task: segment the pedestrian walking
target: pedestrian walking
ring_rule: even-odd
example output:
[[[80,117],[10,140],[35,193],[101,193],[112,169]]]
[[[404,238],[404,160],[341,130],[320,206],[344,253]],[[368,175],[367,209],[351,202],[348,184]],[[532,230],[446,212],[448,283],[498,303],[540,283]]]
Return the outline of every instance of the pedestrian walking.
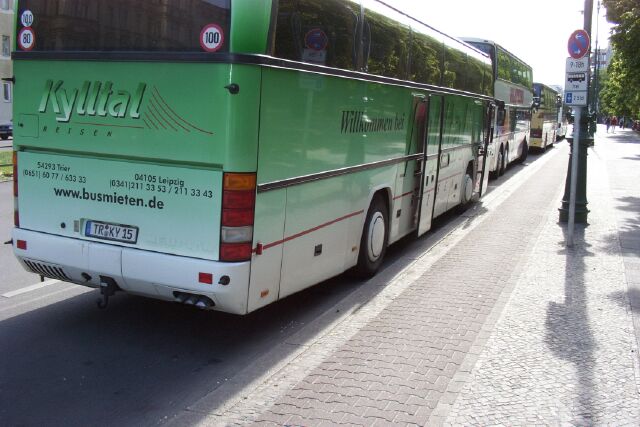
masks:
[[[614,115],[611,120],[612,132],[613,133],[615,133],[616,126],[618,125],[618,120],[617,116]]]
[[[609,133],[609,131],[611,123],[611,118],[612,117],[608,116],[605,118],[606,132]]]

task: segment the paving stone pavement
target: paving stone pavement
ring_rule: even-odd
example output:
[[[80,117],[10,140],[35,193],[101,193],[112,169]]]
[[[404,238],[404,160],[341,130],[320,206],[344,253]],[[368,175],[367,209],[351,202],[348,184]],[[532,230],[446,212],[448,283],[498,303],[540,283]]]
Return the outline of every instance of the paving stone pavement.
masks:
[[[200,425],[558,425],[640,425],[639,365],[640,313],[640,261],[639,195],[634,186],[638,176],[633,161],[640,160],[640,138],[630,133],[615,138],[599,138],[589,153],[589,227],[579,227],[574,249],[564,248],[565,228],[557,223],[566,170],[568,144],[562,143],[546,155],[546,163],[533,178],[501,196],[499,208],[486,210],[479,220],[470,217],[467,223],[429,254],[421,255],[407,271],[380,285],[380,293],[334,324],[287,343],[278,362],[267,361],[268,373],[236,393],[226,404],[208,409],[206,400],[190,409]]]
[[[551,152],[552,158],[539,179],[530,180],[449,251],[424,274],[415,280],[374,318],[320,363],[261,414],[235,421],[243,424],[249,421],[273,425],[317,425],[330,424],[371,425],[388,423],[425,425],[441,400],[454,401],[458,392],[449,390],[451,379],[461,369],[470,371],[469,355],[475,357],[480,353],[482,342],[488,338],[490,330],[484,328],[485,324],[493,324],[498,318],[493,308],[501,301],[502,293],[538,234],[548,211],[557,208],[557,200],[546,188],[557,188],[564,175],[566,156]],[[214,423],[225,424],[232,419],[218,419]]]
[[[609,168],[615,167],[618,174],[635,165],[620,166],[619,162],[606,161],[617,149],[609,138],[598,138],[597,144],[589,150],[588,181],[589,227],[577,227],[574,248],[568,249],[564,246],[565,225],[558,224],[558,212],[549,212],[526,267],[518,280],[507,306],[469,378],[448,415],[445,425],[639,425],[640,409],[637,342],[635,338],[629,302],[625,267],[621,249]],[[635,191],[628,180],[621,193],[628,197]],[[640,138],[635,147],[635,154],[640,155]]]

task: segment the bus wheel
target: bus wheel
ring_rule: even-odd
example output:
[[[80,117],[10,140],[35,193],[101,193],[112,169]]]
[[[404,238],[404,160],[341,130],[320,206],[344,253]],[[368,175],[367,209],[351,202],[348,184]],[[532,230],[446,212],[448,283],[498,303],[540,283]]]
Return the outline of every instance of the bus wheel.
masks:
[[[499,156],[499,176],[501,176],[505,173],[507,164],[506,161],[506,156],[505,152],[501,149]],[[508,146],[506,151],[507,153],[508,151]]]
[[[511,161],[510,156],[510,148],[507,144],[505,151],[504,158],[504,169],[503,173],[506,172],[507,169]]]
[[[490,172],[490,179],[494,179],[498,178],[501,174],[502,162],[503,156],[502,147],[498,152],[496,166],[496,170],[492,172]]]
[[[374,275],[381,265],[386,251],[389,233],[388,224],[388,209],[386,204],[380,195],[375,195],[368,210],[364,228],[361,239],[357,265],[354,270],[355,274],[360,277],[370,277]]]
[[[461,198],[460,203],[458,206],[458,213],[464,212],[469,206],[471,201],[472,201],[474,185],[473,178],[473,165],[471,162],[468,166],[463,179],[461,191]]]
[[[518,162],[522,163],[525,162],[528,155],[529,147],[527,143],[526,139],[525,139],[522,144],[522,152]]]

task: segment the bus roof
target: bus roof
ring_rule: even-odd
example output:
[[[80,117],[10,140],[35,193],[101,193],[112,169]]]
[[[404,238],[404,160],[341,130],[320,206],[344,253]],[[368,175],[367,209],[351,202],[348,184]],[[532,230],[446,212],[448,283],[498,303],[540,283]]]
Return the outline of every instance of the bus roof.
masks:
[[[534,82],[533,85],[542,87],[554,92],[557,94],[562,93],[558,89],[552,86],[547,85],[543,83],[538,82]]]
[[[500,45],[495,41],[481,38],[467,37],[461,37],[460,39],[467,44],[469,42],[484,43],[492,45],[501,49],[508,53],[513,57],[524,64],[531,68],[529,64],[507,49]]]
[[[381,0],[373,0],[385,6],[406,17],[415,22],[427,27],[445,37],[445,42],[449,41],[448,45],[452,44],[457,45],[458,49],[466,51],[466,53],[475,53],[477,58],[479,53],[483,59],[491,59],[485,53],[467,43],[462,39],[451,36],[436,28],[412,16]]]

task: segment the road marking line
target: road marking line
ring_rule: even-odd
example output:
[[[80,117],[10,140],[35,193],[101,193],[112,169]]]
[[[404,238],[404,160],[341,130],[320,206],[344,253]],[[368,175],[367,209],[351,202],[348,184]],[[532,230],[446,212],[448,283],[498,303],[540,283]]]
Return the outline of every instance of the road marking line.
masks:
[[[48,286],[56,284],[61,282],[58,280],[52,279],[33,285],[29,286],[13,291],[3,294],[2,297],[7,298],[11,298],[15,296],[30,292],[47,287]]]
[[[24,301],[13,304],[13,305],[2,308],[0,308],[0,314],[14,310],[16,310],[22,307],[42,301],[48,300],[50,298],[75,290],[81,290],[77,295],[81,295],[84,293],[92,291],[93,289],[82,290],[77,286],[70,286],[70,287],[44,294],[40,296]],[[15,314],[17,315],[26,313],[33,310],[45,307],[51,304],[51,302],[48,302],[38,307],[33,307],[21,313]],[[0,316],[0,321],[3,321],[13,316],[5,317]],[[55,303],[64,301],[63,299],[59,301],[55,301]],[[69,285],[73,285],[70,282]]]

